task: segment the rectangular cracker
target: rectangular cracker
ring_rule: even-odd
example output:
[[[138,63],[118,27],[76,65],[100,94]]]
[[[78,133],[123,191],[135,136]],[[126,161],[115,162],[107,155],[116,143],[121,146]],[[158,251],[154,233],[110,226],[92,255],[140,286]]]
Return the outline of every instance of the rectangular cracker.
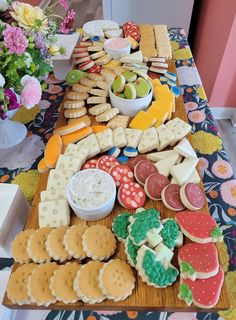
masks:
[[[98,140],[95,134],[92,134],[90,135],[84,139],[78,142],[77,144],[79,148],[85,148],[89,150],[88,158],[91,158],[95,156],[100,153],[100,147],[98,141]]]
[[[109,103],[105,103],[103,104],[99,104],[89,109],[89,113],[92,115],[95,115],[96,116],[101,114],[111,109],[111,105]]]
[[[130,117],[125,115],[116,115],[115,117],[110,120],[107,124],[107,126],[111,128],[112,129],[114,129],[120,127],[127,128],[130,120]]]
[[[105,103],[107,102],[107,98],[105,97],[90,97],[87,99],[87,103],[90,104],[98,104]]]
[[[38,207],[39,221],[39,226],[40,228],[45,227],[59,227],[63,225],[69,225],[70,223],[70,209],[68,203],[66,199],[62,199],[64,200],[54,200],[50,201],[40,202]]]
[[[66,192],[64,188],[60,188],[58,189],[54,189],[44,190],[40,192],[40,198],[41,202],[50,201],[55,200],[66,199]]]
[[[138,151],[141,153],[145,153],[157,148],[159,144],[159,141],[156,129],[155,130],[154,126],[143,131],[143,134],[141,139],[138,145]]]
[[[108,121],[118,114],[119,113],[119,109],[117,108],[111,108],[111,109],[97,116],[96,117],[96,121],[99,122],[104,122]]]
[[[113,136],[113,132],[112,129],[109,128],[96,134],[99,144],[102,153],[110,149],[114,146]]]
[[[121,148],[126,146],[127,145],[127,141],[125,129],[122,127],[118,127],[113,130],[113,134],[114,146],[118,148]]]
[[[63,170],[72,170],[75,172],[79,171],[80,170],[82,165],[82,161],[78,158],[71,157],[63,154],[60,154],[56,165],[56,169]]]
[[[67,185],[70,179],[74,173],[72,170],[63,170],[53,169],[51,170],[50,170],[47,183],[47,190],[51,189],[66,188]]]

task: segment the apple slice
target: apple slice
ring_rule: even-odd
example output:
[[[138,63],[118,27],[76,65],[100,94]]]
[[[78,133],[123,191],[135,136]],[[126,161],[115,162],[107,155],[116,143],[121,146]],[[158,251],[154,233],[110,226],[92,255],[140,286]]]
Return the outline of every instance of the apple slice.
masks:
[[[194,242],[200,243],[219,242],[223,242],[223,236],[221,231],[219,227],[216,223],[214,219],[208,214],[203,212],[182,211],[175,214],[175,218],[178,223],[183,234],[187,237]]]
[[[198,279],[194,281],[187,279],[181,279],[178,296],[180,300],[184,300],[189,307],[192,303],[201,308],[210,308],[214,307],[217,303],[219,299],[224,279],[224,271],[220,265],[218,273],[214,276],[210,278],[206,279]]]

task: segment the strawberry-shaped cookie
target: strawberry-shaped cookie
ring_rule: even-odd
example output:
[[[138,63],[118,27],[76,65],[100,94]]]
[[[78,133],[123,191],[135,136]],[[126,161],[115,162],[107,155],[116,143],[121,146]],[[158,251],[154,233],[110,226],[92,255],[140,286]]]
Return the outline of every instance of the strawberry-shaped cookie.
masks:
[[[224,279],[224,271],[220,265],[218,273],[214,276],[210,278],[206,279],[198,279],[194,281],[187,279],[181,279],[181,283],[179,289],[179,296],[178,294],[179,299],[184,300],[189,307],[192,303],[201,308],[210,308],[214,307],[217,303],[219,299]]]
[[[214,243],[198,244],[200,243],[189,243],[180,248],[178,254],[178,261],[180,266],[181,276],[183,279],[188,278],[193,281],[197,279],[206,279],[215,276],[218,272],[219,268],[219,264],[218,255],[217,249]]]
[[[179,225],[181,230],[184,234],[187,237],[194,242],[200,243],[219,242],[223,241],[223,236],[219,227],[214,220],[209,214],[202,212],[181,211],[177,213],[175,218]]]

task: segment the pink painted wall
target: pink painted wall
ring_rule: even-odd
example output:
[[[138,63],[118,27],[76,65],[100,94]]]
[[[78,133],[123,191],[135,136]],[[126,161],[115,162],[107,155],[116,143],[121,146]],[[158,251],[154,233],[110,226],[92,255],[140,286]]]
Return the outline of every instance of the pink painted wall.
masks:
[[[194,57],[208,97],[210,101],[211,101],[213,90],[218,74],[226,48],[228,45],[228,40],[232,27],[236,12],[236,0],[204,0],[202,6],[194,48]],[[227,97],[221,99],[226,103],[228,102]],[[223,79],[219,79],[222,85],[223,83]],[[234,62],[235,58],[231,63],[231,67]],[[217,106],[224,106],[217,103]],[[216,99],[212,100],[212,101],[216,102]],[[226,85],[225,81],[223,85]],[[234,105],[236,106],[236,101]]]

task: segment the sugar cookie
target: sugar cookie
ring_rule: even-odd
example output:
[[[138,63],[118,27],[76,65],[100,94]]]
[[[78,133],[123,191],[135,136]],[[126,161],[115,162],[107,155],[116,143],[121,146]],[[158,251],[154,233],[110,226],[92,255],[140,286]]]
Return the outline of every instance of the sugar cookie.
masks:
[[[91,88],[88,86],[87,86],[80,84],[75,84],[72,86],[72,90],[75,92],[81,93],[85,93],[89,92]]]
[[[77,100],[75,101],[80,100],[78,101],[82,100],[86,100],[89,96],[90,95],[86,92],[78,92],[70,91],[69,93],[68,91],[67,98],[71,100]]]
[[[81,260],[85,258],[86,258],[86,254],[84,250],[83,249],[82,240],[82,236],[87,228],[88,227],[84,224],[76,224],[78,225],[74,225],[67,230],[65,234],[63,242],[64,244],[65,249],[68,253],[71,256],[76,259],[80,259]]]
[[[22,264],[25,263],[29,263],[31,259],[27,251],[27,244],[30,237],[33,233],[34,233],[35,229],[27,229],[17,234],[11,245],[11,252],[13,259],[14,257],[15,262],[18,262]]]
[[[27,251],[30,258],[36,263],[40,263],[49,262],[51,259],[47,251],[46,252],[46,247],[45,243],[47,239],[48,236],[53,229],[48,227],[45,227],[38,229],[33,233],[31,235],[28,241],[27,247]]]
[[[50,257],[54,259],[54,260],[58,260],[61,262],[71,259],[71,257],[67,251],[65,250],[63,242],[64,236],[67,231],[69,228],[66,226],[62,226],[60,227],[55,229],[48,235],[45,245],[46,243],[46,249]]]

